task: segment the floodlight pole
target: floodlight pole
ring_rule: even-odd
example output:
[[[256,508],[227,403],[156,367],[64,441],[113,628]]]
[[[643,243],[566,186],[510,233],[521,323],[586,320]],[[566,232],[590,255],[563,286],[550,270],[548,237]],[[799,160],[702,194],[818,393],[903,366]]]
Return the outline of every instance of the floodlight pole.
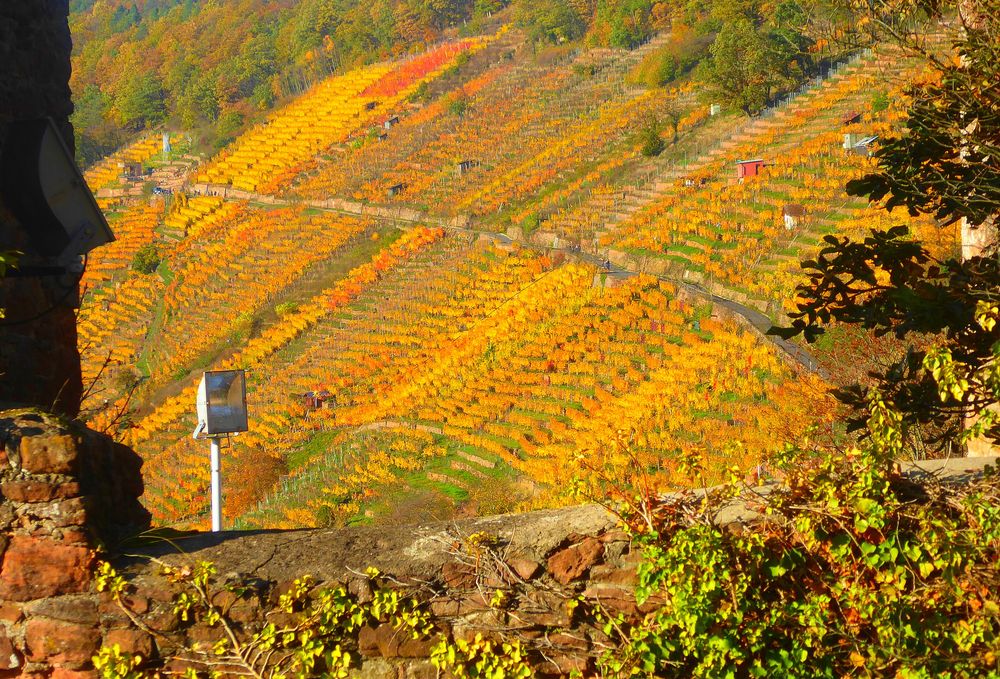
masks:
[[[218,437],[214,436],[209,439],[210,441],[211,497],[211,510],[212,532],[221,532],[222,517],[221,476],[220,469],[221,465],[220,442]]]

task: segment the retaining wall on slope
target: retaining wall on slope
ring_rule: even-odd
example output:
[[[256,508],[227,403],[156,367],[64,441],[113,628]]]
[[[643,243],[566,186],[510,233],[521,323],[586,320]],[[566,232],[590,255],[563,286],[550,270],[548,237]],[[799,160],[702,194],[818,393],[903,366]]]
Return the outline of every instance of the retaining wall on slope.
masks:
[[[364,570],[372,565],[386,574],[387,582],[427,602],[436,619],[436,637],[415,641],[388,625],[368,626],[346,644],[360,656],[359,677],[412,677],[435,676],[427,655],[440,634],[460,639],[480,633],[518,638],[545,658],[539,670],[557,674],[587,667],[605,639],[600,631],[577,620],[570,602],[579,594],[631,615],[638,613],[632,593],[638,557],[612,517],[600,507],[590,506],[420,526],[208,534],[150,540],[126,550],[134,555],[116,562],[129,581],[124,598],[127,614],[109,594],[95,591],[95,568],[104,545],[119,549],[118,540],[148,527],[148,515],[137,500],[142,491],[139,457],[104,436],[29,408],[0,414],[0,676],[97,677],[91,659],[100,647],[115,645],[177,670],[193,665],[223,632],[202,621],[183,621],[174,611],[176,589],[161,572],[161,563],[180,565],[206,560],[218,565],[217,601],[245,635],[261,629],[279,597],[297,577],[309,574],[322,584],[342,583],[363,602],[373,594]],[[497,607],[489,601],[497,588],[508,593],[510,605]]]
[[[212,535],[201,535],[148,551],[152,555],[174,565],[202,561],[216,563],[220,577],[220,601],[246,633],[257,629],[295,578],[307,574],[325,585],[342,584],[362,602],[371,598],[371,582],[364,572],[372,566],[384,574],[384,582],[425,601],[435,620],[435,633],[419,641],[387,624],[365,627],[345,644],[360,655],[360,677],[431,677],[436,673],[427,657],[441,636],[469,640],[479,633],[489,637],[515,638],[534,651],[540,673],[561,674],[589,667],[608,637],[574,613],[573,600],[580,595],[630,615],[638,614],[633,592],[639,557],[612,517],[599,506],[573,508],[428,525]],[[134,562],[127,570],[133,598],[151,626],[167,624],[173,643],[161,639],[160,652],[168,655],[179,651],[172,643],[205,650],[218,638],[219,631],[200,621],[175,627],[162,593],[168,586],[157,564]],[[504,592],[504,605],[490,604],[497,590]],[[187,665],[183,660],[173,660],[170,666],[179,669]],[[225,592],[226,588],[244,592],[238,597]]]

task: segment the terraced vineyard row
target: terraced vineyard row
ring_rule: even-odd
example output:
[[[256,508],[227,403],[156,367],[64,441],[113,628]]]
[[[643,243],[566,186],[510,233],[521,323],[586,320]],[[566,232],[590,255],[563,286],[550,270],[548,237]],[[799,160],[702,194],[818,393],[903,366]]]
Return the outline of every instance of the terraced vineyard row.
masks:
[[[887,110],[871,110],[872,92],[882,81],[878,74],[885,61],[874,58],[799,98],[781,117],[751,126],[747,135],[726,145],[725,151],[685,172],[663,179],[643,206],[589,233],[563,233],[566,237],[585,241],[594,235],[597,250],[618,249],[646,259],[648,270],[684,272],[689,278],[714,282],[752,299],[790,304],[792,290],[799,280],[798,262],[812,254],[826,233],[857,234],[892,224],[904,223],[926,236],[935,229],[929,220],[911,218],[901,213],[891,215],[846,196],[844,184],[872,168],[867,156],[843,149],[845,134],[857,138],[886,135],[898,125],[902,95],[898,88],[887,93],[894,105]],[[736,178],[736,160],[760,158],[765,162],[759,174],[742,179]],[[944,250],[954,246],[954,234],[933,233],[931,240]],[[793,221],[787,224],[783,217],[786,208],[795,212]]]
[[[84,178],[93,191],[108,187],[118,182],[124,173],[124,163],[143,163],[149,160],[162,150],[162,139],[160,135],[152,135],[140,139],[122,150],[108,156],[88,169],[84,174]]]
[[[596,272],[582,265],[554,263],[527,250],[470,249],[463,237],[449,237],[383,276],[305,330],[294,342],[254,363],[250,398],[259,411],[249,434],[235,439],[227,455],[232,487],[226,510],[236,517],[251,509],[246,521],[275,525],[358,520],[390,510],[389,498],[410,489],[460,502],[478,494],[476,479],[525,477],[535,484],[533,494],[553,502],[553,488],[564,487],[580,449],[572,443],[586,431],[593,441],[615,431],[598,429],[602,413],[625,399],[675,379],[669,375],[719,339],[718,353],[728,360],[713,369],[709,359],[698,369],[696,383],[708,376],[719,397],[687,404],[694,422],[708,417],[704,428],[689,427],[710,439],[712,430],[741,432],[750,449],[758,449],[763,427],[781,418],[793,429],[801,423],[785,414],[733,419],[746,409],[779,396],[782,412],[817,394],[786,385],[792,376],[754,337],[703,318],[672,298],[669,286],[639,278],[619,288],[593,287]],[[161,521],[182,520],[197,512],[207,479],[203,446],[182,435],[193,426],[187,392],[169,401],[132,430],[132,442],[147,453],[148,502]],[[302,404],[304,391],[327,391],[327,408],[311,411]],[[679,419],[684,411],[664,410],[662,402],[647,418]],[[694,442],[663,448],[647,443],[650,451],[679,455]],[[742,372],[723,369],[739,351],[747,357]],[[398,454],[373,448],[370,441],[398,441]],[[276,486],[297,488],[284,505],[280,495],[266,499]],[[757,461],[751,454],[731,460],[744,465]],[[661,466],[664,477],[672,467],[665,460]],[[648,437],[668,435],[639,429]],[[337,467],[328,460],[340,455]]]
[[[311,198],[341,197],[381,203],[389,200],[422,206],[451,215],[462,212],[486,217],[537,192],[548,184],[572,175],[578,167],[622,150],[631,135],[677,93],[662,90],[626,91],[620,86],[623,74],[659,43],[655,41],[634,52],[614,52],[596,59],[587,54],[552,65],[520,63],[516,66],[503,59],[486,63],[452,94],[405,116],[378,142],[344,150],[320,164],[297,183],[296,193]],[[500,38],[497,52],[515,45]]]
[[[372,123],[387,118],[408,95],[422,83],[437,77],[459,54],[478,48],[484,41],[478,38],[440,47],[432,53],[405,64],[382,63],[354,70],[319,83],[306,93],[272,115],[266,123],[243,135],[198,175],[198,180],[212,184],[222,184],[250,192],[272,192],[299,173],[303,164],[335,144],[343,142]]]

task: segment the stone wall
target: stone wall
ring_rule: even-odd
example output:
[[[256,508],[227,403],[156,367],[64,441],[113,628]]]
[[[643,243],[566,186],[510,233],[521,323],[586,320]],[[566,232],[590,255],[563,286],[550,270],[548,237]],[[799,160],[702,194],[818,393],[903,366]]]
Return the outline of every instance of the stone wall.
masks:
[[[634,623],[662,602],[654,599],[638,606],[635,595],[641,551],[619,527],[617,518],[598,505],[574,507],[421,525],[207,534],[163,542],[138,550],[152,560],[134,559],[120,563],[129,583],[125,600],[144,629],[127,626],[106,596],[100,604],[106,614],[105,640],[113,625],[121,625],[114,637],[125,649],[160,658],[172,671],[200,665],[224,632],[200,620],[181,621],[173,613],[172,592],[178,591],[160,571],[164,563],[177,569],[208,561],[218,567],[212,600],[229,617],[237,634],[251,636],[268,621],[282,624],[283,613],[275,613],[279,596],[289,590],[294,579],[310,574],[320,586],[342,585],[362,603],[372,598],[372,583],[365,570],[376,567],[381,585],[407,592],[423,602],[433,616],[434,633],[418,640],[388,624],[366,626],[341,643],[356,654],[355,676],[384,679],[436,677],[428,655],[441,638],[469,641],[478,634],[494,640],[520,642],[537,675],[565,676],[574,671],[593,676],[596,660],[611,641],[591,614],[594,605]],[[978,477],[994,459],[961,458],[903,464],[911,478],[933,477],[961,484]],[[735,499],[715,510],[714,521],[731,529],[763,519],[752,500]],[[765,495],[775,486],[764,486],[748,492],[747,499]]]
[[[435,632],[419,641],[387,624],[364,627],[344,645],[356,653],[358,676],[391,678],[436,676],[428,656],[441,637],[470,640],[478,633],[493,639],[518,640],[530,651],[537,673],[556,675],[590,668],[607,637],[573,607],[578,596],[632,616],[639,614],[633,593],[639,556],[612,516],[599,506],[586,506],[424,525],[246,533],[205,534],[146,549],[147,554],[175,567],[207,560],[218,566],[215,602],[226,611],[240,634],[249,635],[263,627],[266,611],[276,609],[277,599],[298,576],[311,575],[323,586],[343,585],[362,602],[371,599],[372,585],[365,572],[369,566],[379,569],[387,586],[404,591],[425,602],[433,616]],[[124,566],[129,582],[128,603],[154,635],[138,634],[128,639],[127,649],[147,653],[152,646],[175,671],[194,665],[223,633],[203,621],[179,621],[171,612],[170,586],[157,563],[139,561]],[[490,601],[498,590],[505,594],[502,606]]]
[[[103,545],[114,545],[121,536],[134,534],[148,526],[149,517],[138,501],[142,488],[139,458],[130,450],[97,433],[63,423],[58,419],[34,410],[0,412],[0,675],[55,671],[54,676],[73,676],[71,671],[87,666],[101,639],[97,631],[98,610],[91,583],[95,549]]]
[[[6,313],[0,323],[0,403],[32,404],[73,415],[78,411],[82,387],[76,342],[75,307],[78,295],[75,279],[37,278],[22,277],[0,280],[0,306]],[[6,0],[0,3],[0,158],[10,121],[53,117],[66,140],[72,149],[74,136],[68,118],[73,109],[69,87],[71,40],[68,25],[68,0]],[[20,224],[9,211],[0,194],[0,251],[18,250],[24,253],[22,264],[33,264],[25,232],[31,224]]]

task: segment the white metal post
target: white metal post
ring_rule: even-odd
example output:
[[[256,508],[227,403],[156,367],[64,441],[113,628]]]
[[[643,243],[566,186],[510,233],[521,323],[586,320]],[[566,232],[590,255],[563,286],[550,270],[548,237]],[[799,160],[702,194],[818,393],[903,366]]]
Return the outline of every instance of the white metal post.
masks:
[[[210,462],[211,472],[211,501],[212,531],[217,532],[221,531],[221,507],[222,503],[221,492],[221,479],[220,468],[221,464],[220,445],[218,436],[210,438],[211,452],[211,458]]]

